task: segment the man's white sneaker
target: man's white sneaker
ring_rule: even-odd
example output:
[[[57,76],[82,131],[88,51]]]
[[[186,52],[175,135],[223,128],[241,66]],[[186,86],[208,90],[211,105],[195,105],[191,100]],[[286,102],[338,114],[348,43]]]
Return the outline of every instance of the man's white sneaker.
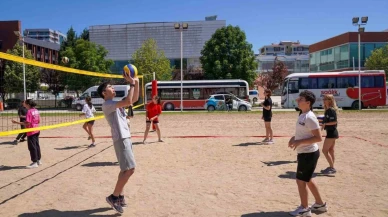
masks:
[[[322,204],[318,204],[314,203],[310,208],[312,211],[327,212],[328,210],[327,204],[326,203]]]
[[[311,215],[311,212],[310,208],[307,208],[307,209],[301,206],[297,207],[297,209],[291,212],[289,212],[290,215],[295,216],[310,217],[311,217],[312,213]]]
[[[38,163],[36,162],[31,163],[29,166],[26,166],[27,170],[28,169],[38,168]]]
[[[38,160],[37,163],[38,165],[42,165],[43,164],[42,161]]]

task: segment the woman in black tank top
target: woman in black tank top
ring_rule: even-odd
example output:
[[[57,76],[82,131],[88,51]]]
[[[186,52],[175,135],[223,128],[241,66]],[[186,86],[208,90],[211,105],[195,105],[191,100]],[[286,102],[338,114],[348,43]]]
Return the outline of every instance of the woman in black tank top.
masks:
[[[334,167],[335,156],[334,155],[334,150],[336,139],[340,138],[339,137],[337,129],[337,110],[338,110],[335,99],[333,95],[325,95],[323,99],[324,101],[324,106],[325,112],[323,122],[322,129],[326,130],[326,138],[325,138],[323,147],[322,151],[326,158],[330,166],[323,170],[321,170],[322,173],[327,174],[332,174],[336,173],[336,169]]]

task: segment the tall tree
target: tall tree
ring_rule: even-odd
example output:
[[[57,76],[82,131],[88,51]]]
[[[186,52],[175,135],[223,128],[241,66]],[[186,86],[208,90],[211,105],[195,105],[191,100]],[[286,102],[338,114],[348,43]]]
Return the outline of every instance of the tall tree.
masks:
[[[282,61],[277,61],[279,60],[275,59],[275,63],[272,69],[272,71],[266,72],[261,73],[255,81],[254,84],[262,87],[266,89],[274,90],[279,87],[282,83],[284,79],[288,74],[288,70],[286,66]]]
[[[60,78],[60,72],[55,70],[43,68],[41,68],[40,79],[41,82],[47,84],[48,86],[47,90],[51,91],[52,93],[55,97],[55,107],[57,104],[56,102],[58,94],[64,90],[65,88],[65,86]]]
[[[384,47],[377,49],[374,50],[369,58],[367,58],[365,65],[366,65],[367,69],[374,70],[385,70],[385,72],[388,78],[388,45],[384,46]]]
[[[158,49],[157,42],[151,38],[144,41],[141,47],[133,53],[132,58],[133,64],[137,67],[139,75],[146,74],[150,74],[155,72],[157,80],[172,80],[172,73],[173,67],[170,66],[170,60],[165,56],[164,51]],[[152,75],[144,76],[144,82],[148,82],[152,80]]]
[[[256,72],[258,65],[252,49],[252,45],[247,42],[245,33],[237,26],[236,27],[229,25],[229,26],[218,29],[212,36],[210,40],[206,42],[201,53],[200,61],[205,72],[205,77],[209,79],[216,79],[229,78],[246,80],[249,84],[253,83],[256,77]]]
[[[23,64],[12,61],[7,61],[5,65],[4,74],[4,85],[3,92],[8,93],[18,93],[23,92],[24,88],[23,79]],[[26,84],[26,93],[37,91],[39,88],[40,72],[38,67],[33,66],[25,64]],[[12,49],[7,51],[7,53],[12,55],[19,56],[23,56],[23,48],[18,41]],[[30,51],[25,48],[25,58],[28,59],[34,59],[34,58]]]
[[[110,73],[110,67],[114,64],[112,60],[106,60],[105,58],[108,52],[105,48],[92,42],[81,39],[78,39],[74,47],[67,47],[65,51],[61,51],[60,55],[69,58],[69,63],[61,63],[61,64],[72,68],[90,71],[95,72]],[[61,73],[61,79],[64,85],[66,85],[69,90],[79,91],[83,91],[89,87],[100,83],[102,79],[101,77],[82,75],[70,73]]]
[[[86,28],[85,28],[79,37],[80,38],[84,40],[89,41],[89,30]]]

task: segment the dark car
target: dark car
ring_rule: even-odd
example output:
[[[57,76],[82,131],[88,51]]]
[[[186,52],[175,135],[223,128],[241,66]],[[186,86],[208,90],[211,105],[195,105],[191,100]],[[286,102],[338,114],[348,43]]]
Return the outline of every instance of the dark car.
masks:
[[[5,100],[5,104],[4,105],[5,109],[14,109],[18,108],[21,104],[21,100],[16,98],[12,98]]]

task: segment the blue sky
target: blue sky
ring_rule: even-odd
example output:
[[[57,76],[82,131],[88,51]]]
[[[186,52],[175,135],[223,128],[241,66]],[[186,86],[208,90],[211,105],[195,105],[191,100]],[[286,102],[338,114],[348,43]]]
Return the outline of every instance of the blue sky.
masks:
[[[204,20],[205,16],[218,15],[218,19],[226,20],[227,24],[240,26],[246,33],[248,42],[252,44],[256,54],[261,46],[285,40],[299,41],[305,44],[310,44],[350,31],[356,31],[356,27],[352,26],[351,21],[352,16],[369,16],[369,20],[365,31],[380,31],[388,29],[388,0],[370,0],[366,1],[356,0],[327,0],[323,1],[305,0],[209,0],[166,0],[162,1],[150,0],[88,0],[64,1],[42,0],[37,1],[27,0],[1,0],[0,15],[0,20],[22,20],[22,29],[29,28],[50,28],[66,33],[71,25],[79,34],[83,29],[92,25],[109,24],[120,24],[138,22],[185,21]]]

